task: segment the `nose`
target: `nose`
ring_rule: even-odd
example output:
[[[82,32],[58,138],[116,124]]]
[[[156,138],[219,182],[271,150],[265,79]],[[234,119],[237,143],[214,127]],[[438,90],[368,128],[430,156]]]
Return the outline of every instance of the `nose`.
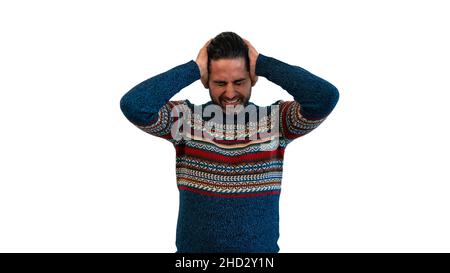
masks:
[[[236,93],[232,84],[230,83],[228,83],[226,88],[225,93],[224,95],[225,99],[229,100],[233,100],[236,96]]]

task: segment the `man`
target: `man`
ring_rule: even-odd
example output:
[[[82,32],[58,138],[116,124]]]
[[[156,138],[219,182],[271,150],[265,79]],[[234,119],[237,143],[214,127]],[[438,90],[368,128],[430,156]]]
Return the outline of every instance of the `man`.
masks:
[[[223,32],[207,42],[200,51],[197,58],[151,78],[137,85],[121,98],[121,109],[130,122],[146,132],[168,140],[176,147],[177,182],[180,199],[176,238],[177,252],[278,252],[279,224],[279,198],[281,187],[283,157],[286,146],[295,139],[310,132],[322,123],[335,107],[340,94],[333,85],[303,69],[261,54],[246,40],[232,32]],[[269,106],[261,107],[249,102],[252,88],[256,83],[258,76],[262,76],[281,87],[294,97],[293,101],[278,101]],[[193,105],[189,100],[169,101],[178,92],[198,79],[210,91],[211,101],[201,105]]]

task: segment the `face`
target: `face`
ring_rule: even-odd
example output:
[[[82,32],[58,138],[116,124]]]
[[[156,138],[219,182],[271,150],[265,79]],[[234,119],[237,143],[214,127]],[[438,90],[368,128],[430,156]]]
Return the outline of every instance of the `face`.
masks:
[[[237,105],[245,105],[249,101],[251,93],[251,81],[249,71],[246,70],[245,58],[236,58],[232,59],[227,59],[211,60],[210,64],[209,85],[210,95],[213,102],[221,107],[223,111],[228,113]]]

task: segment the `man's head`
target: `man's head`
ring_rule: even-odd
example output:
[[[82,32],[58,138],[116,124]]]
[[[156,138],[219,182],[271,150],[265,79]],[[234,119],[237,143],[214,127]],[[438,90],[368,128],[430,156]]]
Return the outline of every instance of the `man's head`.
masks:
[[[207,48],[208,60],[208,82],[211,98],[213,102],[221,107],[225,111],[227,105],[231,106],[240,105],[246,106],[250,98],[252,84],[250,76],[250,63],[248,53],[248,47],[240,36],[232,32],[223,32],[213,38]]]

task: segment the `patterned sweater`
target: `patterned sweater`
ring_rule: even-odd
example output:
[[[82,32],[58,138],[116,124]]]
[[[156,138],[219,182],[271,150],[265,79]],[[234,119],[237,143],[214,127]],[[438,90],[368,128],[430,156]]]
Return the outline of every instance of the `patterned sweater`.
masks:
[[[179,192],[179,210],[176,234],[177,252],[278,252],[279,224],[279,199],[281,188],[284,152],[287,145],[295,139],[310,132],[322,123],[334,108],[339,98],[339,92],[333,85],[300,67],[287,64],[274,58],[259,54],[256,64],[256,75],[264,77],[281,87],[294,97],[293,101],[278,101],[268,106],[261,107],[249,102],[256,114],[256,124],[249,118],[251,113],[246,113],[243,121],[236,118],[236,114],[223,114],[222,121],[202,112],[214,103],[210,101],[201,105],[194,105],[188,100],[169,101],[173,96],[183,88],[200,79],[200,72],[196,63],[192,60],[146,80],[137,85],[124,95],[120,102],[121,110],[129,121],[142,130],[152,135],[166,139],[174,145],[176,153],[176,179]],[[224,125],[227,118],[233,119],[232,126]]]

